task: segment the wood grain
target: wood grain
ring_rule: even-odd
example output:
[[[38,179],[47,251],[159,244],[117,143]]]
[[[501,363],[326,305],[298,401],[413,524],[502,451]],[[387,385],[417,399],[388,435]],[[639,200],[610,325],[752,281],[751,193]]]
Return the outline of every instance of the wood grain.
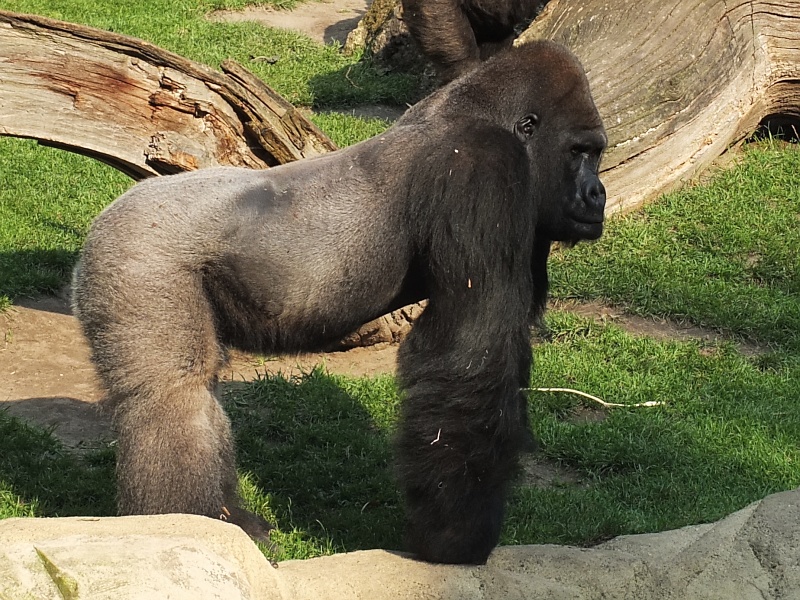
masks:
[[[544,38],[563,42],[577,54],[586,69],[594,97],[609,134],[609,147],[603,162],[603,179],[609,194],[608,213],[632,209],[695,176],[728,148],[750,135],[764,118],[777,114],[800,119],[800,0],[553,0],[516,42]]]
[[[220,72],[135,38],[42,17],[0,11],[0,135],[33,138],[47,144],[95,157],[138,179],[157,174],[165,174],[217,165],[237,165],[259,169],[336,149],[328,137],[285,100],[236,62],[225,61]]]

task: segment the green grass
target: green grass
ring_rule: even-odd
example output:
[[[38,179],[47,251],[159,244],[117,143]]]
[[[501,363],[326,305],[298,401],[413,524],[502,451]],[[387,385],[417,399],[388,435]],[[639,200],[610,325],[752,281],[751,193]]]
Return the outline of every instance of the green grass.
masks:
[[[315,370],[301,378],[268,377],[253,383],[243,392],[230,396],[227,408],[237,433],[240,469],[246,472],[256,494],[253,499],[245,493],[252,509],[269,508],[263,513],[275,516],[283,532],[275,538],[285,553],[280,558],[303,558],[329,552],[381,547],[399,548],[402,514],[398,493],[392,482],[388,441],[398,402],[398,395],[392,378],[357,379],[334,376]],[[269,497],[260,496],[259,490],[269,490]]]
[[[358,118],[335,112],[311,114],[311,120],[318,126],[340,147],[348,146],[383,132],[391,124],[386,121],[376,118]]]
[[[622,218],[613,219],[601,241],[556,254],[551,264],[554,295],[563,298],[601,298],[644,315],[660,315],[727,330],[756,341],[800,351],[800,203],[800,152],[796,146],[781,147],[776,143],[765,142],[748,147],[739,166],[719,174],[708,185],[689,188],[667,195],[658,202]]]
[[[0,518],[17,517],[95,514],[101,516],[114,515],[114,454],[109,450],[88,452],[81,456],[66,451],[50,432],[26,425],[16,419],[9,417],[5,411],[0,410],[0,504]]]
[[[576,387],[610,402],[633,404],[651,401],[662,402],[663,406],[600,410],[591,402],[566,394],[531,393],[532,418],[546,455],[579,471],[588,483],[587,489],[518,490],[507,528],[510,542],[591,543],[611,535],[655,531],[715,520],[767,494],[800,486],[800,447],[800,409],[797,405],[800,365],[766,370],[739,354],[732,343],[705,345],[698,342],[661,342],[629,335],[615,325],[601,326],[569,314],[554,313],[549,320],[555,342],[536,347],[532,387]],[[575,416],[587,411],[608,415],[602,420],[585,420]]]
[[[592,544],[618,534],[657,531],[716,519],[770,493],[800,486],[800,188],[796,184],[800,155],[797,147],[763,143],[748,147],[740,164],[703,185],[671,194],[640,211],[612,220],[601,241],[557,252],[552,259],[553,296],[607,301],[636,314],[661,316],[716,328],[731,338],[745,337],[769,348],[757,356],[742,356],[734,343],[668,342],[633,336],[611,324],[599,324],[559,311],[548,315],[552,341],[536,345],[532,387],[573,387],[620,404],[661,401],[660,407],[600,409],[572,395],[531,392],[531,420],[545,455],[578,473],[582,483],[543,490],[520,485],[514,489],[502,542]],[[281,558],[301,558],[346,550],[402,547],[402,505],[391,475],[389,442],[400,396],[391,378],[353,379],[315,371],[299,379],[269,378],[226,390],[225,403],[236,429],[242,492],[249,506],[277,523]],[[269,31],[253,25],[221,25],[206,22],[201,15],[215,3],[145,0],[140,3],[18,0],[0,0],[0,8],[45,14],[136,35],[210,65],[233,55],[295,103],[317,109],[387,99],[402,103],[410,97],[415,82],[402,78],[382,78],[369,67],[296,35]],[[91,218],[131,181],[99,163],[21,140],[0,139],[0,309],[21,296],[58,291],[65,282]],[[114,513],[113,451],[69,453],[48,433],[26,426],[0,411],[0,516],[108,515]],[[383,131],[387,123],[320,111],[311,118],[343,146]],[[249,61],[249,55],[281,56],[273,66]]]
[[[202,3],[209,10],[241,10],[250,7],[255,7],[262,6],[283,9],[290,9],[295,7],[304,0],[265,0],[261,1],[255,0],[207,0]]]
[[[382,102],[401,105],[416,98],[420,82],[416,76],[398,73],[385,74],[373,68],[370,63],[359,61],[360,55],[348,57],[341,54],[338,47],[321,45],[298,33],[268,28],[249,22],[231,24],[211,22],[204,17],[217,3],[200,0],[143,0],[136,2],[65,0],[0,0],[0,9],[39,14],[59,19],[88,25],[144,39],[190,59],[216,67],[225,59],[232,58],[263,79],[285,98],[294,104],[319,108],[344,107],[360,104]],[[278,57],[275,65],[252,59],[259,56]]]
[[[0,298],[11,298],[59,291],[69,280],[70,273],[90,222],[103,207],[133,183],[128,178],[111,168],[96,161],[63,151],[39,147],[32,141],[0,137],[0,172],[4,185],[0,185]]]

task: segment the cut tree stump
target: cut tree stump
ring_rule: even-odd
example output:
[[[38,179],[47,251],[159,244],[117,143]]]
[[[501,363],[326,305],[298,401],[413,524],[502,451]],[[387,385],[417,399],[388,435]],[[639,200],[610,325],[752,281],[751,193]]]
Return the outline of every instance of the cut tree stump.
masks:
[[[222,63],[222,73],[136,38],[42,17],[0,11],[0,135],[29,138],[99,159],[136,179],[219,165],[263,168],[336,149],[330,139],[289,103],[233,60]]]

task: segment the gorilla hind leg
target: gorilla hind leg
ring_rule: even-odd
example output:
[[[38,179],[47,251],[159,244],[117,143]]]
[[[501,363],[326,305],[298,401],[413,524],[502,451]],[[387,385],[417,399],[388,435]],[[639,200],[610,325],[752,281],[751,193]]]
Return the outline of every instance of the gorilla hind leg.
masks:
[[[267,540],[271,526],[261,518],[242,509],[238,498],[234,448],[229,421],[213,394],[203,383],[183,381],[174,386],[163,386],[158,394],[126,399],[130,410],[121,405],[114,410],[114,423],[118,433],[117,475],[118,481],[118,502],[120,514],[192,513],[225,520],[237,524],[253,538]]]
[[[101,258],[90,254],[76,274],[76,312],[92,348],[93,359],[108,392],[104,408],[111,413],[118,440],[117,465],[119,513],[129,514],[193,513],[234,522],[254,538],[266,539],[271,528],[265,520],[242,509],[238,498],[234,448],[230,423],[213,392],[224,355],[217,338],[213,310],[204,293],[200,276],[174,268],[150,269],[146,280],[135,282],[109,278]]]

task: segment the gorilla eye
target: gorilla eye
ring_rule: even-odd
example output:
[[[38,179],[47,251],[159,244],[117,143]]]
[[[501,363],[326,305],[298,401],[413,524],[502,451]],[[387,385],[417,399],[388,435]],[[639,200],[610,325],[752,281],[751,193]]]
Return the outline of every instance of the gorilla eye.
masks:
[[[532,113],[525,116],[516,122],[514,129],[515,133],[519,140],[524,142],[534,134],[535,130],[539,123],[539,115]]]
[[[576,157],[583,154],[587,154],[591,153],[591,149],[586,146],[581,145],[577,145],[572,147],[570,151],[573,157]]]

